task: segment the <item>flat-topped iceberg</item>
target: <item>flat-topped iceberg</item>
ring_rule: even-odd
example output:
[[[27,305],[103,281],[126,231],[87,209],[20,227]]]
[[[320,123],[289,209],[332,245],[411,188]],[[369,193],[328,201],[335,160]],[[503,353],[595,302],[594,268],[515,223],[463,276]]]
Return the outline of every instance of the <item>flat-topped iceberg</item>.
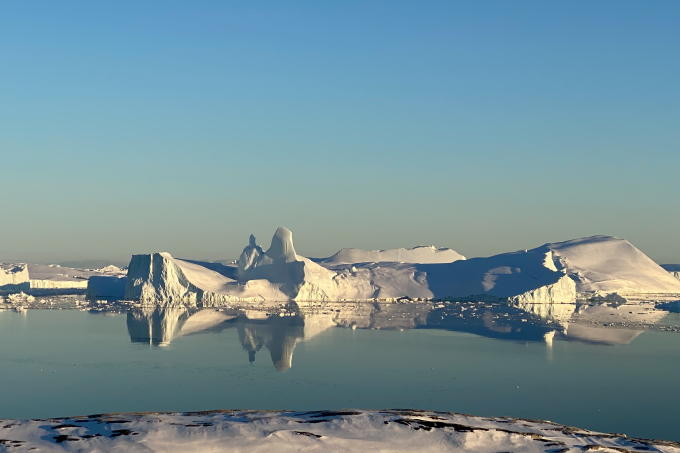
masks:
[[[25,264],[0,264],[0,290],[21,290],[30,288],[29,279],[28,266]]]
[[[50,290],[63,290],[67,289],[84,290],[88,287],[88,281],[93,277],[125,278],[126,271],[114,266],[107,266],[101,269],[79,269],[54,265],[28,264],[0,264],[0,290],[27,289]]]

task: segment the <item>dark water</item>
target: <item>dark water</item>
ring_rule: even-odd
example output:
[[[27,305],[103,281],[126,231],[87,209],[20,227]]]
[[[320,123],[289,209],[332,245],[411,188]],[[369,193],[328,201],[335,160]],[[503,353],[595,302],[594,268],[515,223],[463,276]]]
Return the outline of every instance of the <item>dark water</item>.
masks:
[[[170,309],[124,314],[95,314],[73,310],[30,310],[24,314],[8,311],[0,312],[0,418],[41,418],[112,412],[149,411],[182,411],[237,408],[306,410],[350,408],[416,408],[476,414],[545,419],[569,425],[639,437],[680,440],[680,393],[677,385],[680,374],[680,334],[595,328],[584,332],[572,324],[535,323],[528,317],[503,323],[493,320],[514,315],[484,313],[468,323],[458,314],[448,314],[460,321],[434,322],[447,317],[446,313],[433,312],[400,318],[393,313],[385,315],[381,330],[363,329],[361,316],[340,322],[327,316],[283,317],[256,320],[215,315],[201,317],[187,311]],[[360,328],[333,327],[337,323]]]

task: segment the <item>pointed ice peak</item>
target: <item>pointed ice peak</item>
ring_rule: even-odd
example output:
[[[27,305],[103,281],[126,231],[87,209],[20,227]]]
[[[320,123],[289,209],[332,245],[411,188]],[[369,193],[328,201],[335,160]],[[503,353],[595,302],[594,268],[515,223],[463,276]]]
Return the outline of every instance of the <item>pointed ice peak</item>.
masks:
[[[266,255],[276,262],[276,261],[283,262],[289,262],[296,261],[296,255],[293,243],[291,231],[284,227],[279,227],[276,231],[272,239],[270,248],[267,250]]]
[[[249,245],[245,247],[238,260],[237,277],[241,280],[246,278],[246,272],[251,268],[256,266],[259,259],[264,253],[261,247],[256,244],[255,236],[251,234],[249,240]]]

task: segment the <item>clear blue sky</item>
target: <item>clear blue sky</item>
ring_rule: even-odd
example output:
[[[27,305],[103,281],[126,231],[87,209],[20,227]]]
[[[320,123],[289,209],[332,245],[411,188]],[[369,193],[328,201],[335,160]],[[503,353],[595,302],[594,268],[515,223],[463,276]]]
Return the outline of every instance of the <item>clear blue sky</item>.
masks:
[[[676,1],[267,1],[111,1],[6,1],[0,7],[0,259],[43,262],[83,259],[127,260],[131,254],[166,250],[179,257],[214,259],[237,257],[252,231],[265,246],[279,224],[292,229],[299,254],[327,256],[342,247],[386,248],[424,244],[451,247],[468,256],[489,255],[592,234],[607,234],[626,238],[659,262],[680,262],[680,3]]]

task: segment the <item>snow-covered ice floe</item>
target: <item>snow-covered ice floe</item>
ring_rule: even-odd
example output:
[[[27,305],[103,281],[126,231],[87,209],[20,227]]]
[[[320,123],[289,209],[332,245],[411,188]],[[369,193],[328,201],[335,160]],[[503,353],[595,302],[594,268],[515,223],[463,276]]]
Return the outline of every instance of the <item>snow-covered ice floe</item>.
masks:
[[[228,302],[303,301],[394,301],[400,299],[499,301],[515,303],[572,303],[584,293],[586,298],[603,298],[615,292],[625,302],[622,294],[639,294],[680,293],[680,282],[627,241],[609,236],[597,236],[558,243],[546,244],[538,248],[480,258],[467,259],[453,250],[430,247],[374,251],[345,249],[330,258],[312,260],[296,254],[290,230],[281,227],[276,232],[267,251],[259,246],[253,236],[239,258],[237,267],[177,259],[166,253],[134,255],[130,263],[125,296],[126,300],[177,302],[200,306],[213,306]]]
[[[604,453],[646,451],[673,453],[680,452],[680,444],[670,441],[635,439],[619,434],[600,433],[544,421],[490,417],[412,410],[389,410],[379,411],[344,410],[338,411],[296,412],[222,411],[179,413],[114,414],[42,420],[0,420],[0,450],[16,452],[35,450],[45,452],[83,451],[96,452],[356,452],[571,452],[595,451]]]

